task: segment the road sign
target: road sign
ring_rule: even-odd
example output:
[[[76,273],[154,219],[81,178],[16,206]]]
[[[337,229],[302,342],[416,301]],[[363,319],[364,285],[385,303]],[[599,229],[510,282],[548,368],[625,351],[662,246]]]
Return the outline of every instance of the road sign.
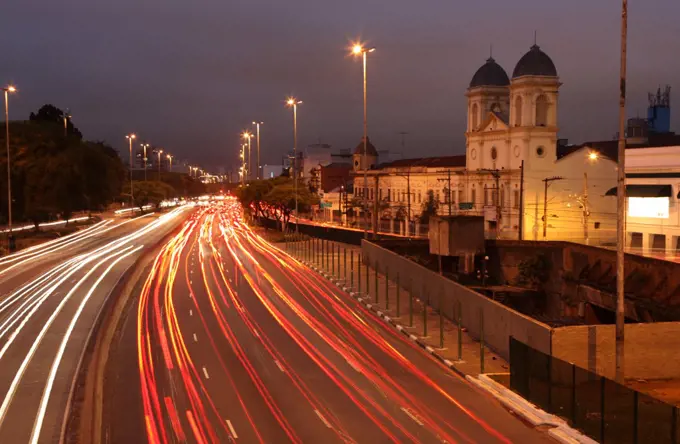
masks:
[[[472,202],[460,202],[459,205],[459,209],[462,210],[472,210],[474,206],[474,203]]]

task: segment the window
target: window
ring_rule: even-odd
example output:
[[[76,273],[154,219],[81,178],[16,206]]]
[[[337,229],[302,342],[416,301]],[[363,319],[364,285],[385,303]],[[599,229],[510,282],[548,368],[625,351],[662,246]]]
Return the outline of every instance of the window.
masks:
[[[544,147],[540,146],[536,148],[536,155],[539,157],[544,157],[545,155],[545,151]]]
[[[484,198],[483,202],[485,206],[489,205],[489,201],[490,199],[489,195],[489,191],[485,184],[484,189]]]
[[[522,126],[522,111],[523,113],[522,104],[522,98],[518,95],[515,100],[515,126]]]
[[[374,196],[374,190],[372,189],[371,188],[369,192],[370,194],[370,200],[373,200]]]
[[[502,208],[504,207],[505,195],[505,190],[502,188],[501,187],[500,194],[500,207]]]
[[[379,189],[379,200],[383,200],[383,189],[381,189],[383,188]]]
[[[473,104],[471,108],[470,119],[470,130],[474,132],[477,128],[479,123],[478,122],[479,109],[477,104]]]
[[[390,202],[391,202],[391,190],[389,187],[387,190],[387,201]]]
[[[417,193],[417,202],[420,203],[421,203],[422,199],[422,196],[420,188]]]
[[[473,206],[476,202],[476,191],[477,190],[473,189],[471,191],[471,201],[473,204]]]
[[[520,199],[519,190],[514,190],[513,195],[513,208],[515,209],[519,209],[519,201]]]
[[[491,156],[492,160],[496,160],[498,156],[497,149],[496,147],[492,147],[491,152]]]
[[[536,100],[536,126],[547,126],[548,122],[548,113],[549,105],[548,100],[545,95],[540,95]]]
[[[458,203],[463,202],[463,190],[459,190],[458,193]]]

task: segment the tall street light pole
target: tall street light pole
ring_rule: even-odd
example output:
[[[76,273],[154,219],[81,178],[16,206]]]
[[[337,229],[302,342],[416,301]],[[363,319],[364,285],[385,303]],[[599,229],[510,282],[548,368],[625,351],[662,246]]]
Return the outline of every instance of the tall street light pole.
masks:
[[[158,180],[160,183],[161,179],[161,156],[163,152],[163,150],[161,149],[157,151],[158,159]]]
[[[251,151],[251,144],[252,134],[247,131],[245,131],[242,135],[242,136],[246,141],[247,139],[247,170],[248,178],[252,179],[252,174]]]
[[[69,113],[69,110],[67,109],[63,116],[64,126],[64,137],[67,137],[68,133],[68,120],[72,117]]]
[[[9,131],[9,112],[8,110],[9,94],[16,92],[16,88],[10,85],[2,89],[4,93],[5,103],[5,119],[7,162],[7,178],[8,200],[8,250],[12,250],[12,203],[11,180],[10,146]]]
[[[298,161],[297,156],[297,105],[304,103],[295,98],[291,97],[286,102],[288,106],[292,107],[293,111],[293,118],[294,140],[293,172],[294,184],[295,206],[296,233],[299,231],[299,227],[298,204],[298,178],[297,165]]]
[[[132,145],[133,141],[137,136],[133,133],[125,136],[127,137],[129,144],[129,160],[130,192],[130,204],[132,209],[134,206],[133,182],[132,177],[133,160],[132,155]]]
[[[260,126],[264,124],[264,122],[258,121],[254,121],[252,125],[256,125],[256,134],[257,154],[256,158],[257,157],[256,161],[257,161],[256,178],[258,181],[261,177],[260,173],[261,174],[260,170],[261,166],[260,161]]]
[[[148,143],[146,144],[141,144],[141,145],[143,148],[143,154],[144,172],[144,180],[147,181],[147,150],[150,146]]]
[[[615,376],[617,382],[624,383],[624,335],[625,313],[624,291],[625,277],[624,273],[625,249],[626,212],[625,163],[625,150],[626,146],[625,131],[625,121],[627,58],[627,17],[628,13],[627,0],[622,0],[621,29],[621,53],[620,76],[619,121],[618,161],[617,182],[617,295],[615,341],[615,351],[616,355],[615,362]]]
[[[354,55],[362,55],[363,61],[363,110],[364,114],[363,123],[363,146],[362,165],[364,176],[364,194],[363,198],[364,214],[364,238],[368,238],[368,220],[367,216],[368,208],[368,177],[367,172],[368,168],[367,153],[367,145],[368,141],[367,128],[367,53],[375,51],[375,47],[369,48],[364,48],[360,43],[353,46],[352,51]]]
[[[171,172],[172,172],[172,162],[173,156],[171,154],[167,154],[167,156],[166,156],[169,162],[168,171]]]

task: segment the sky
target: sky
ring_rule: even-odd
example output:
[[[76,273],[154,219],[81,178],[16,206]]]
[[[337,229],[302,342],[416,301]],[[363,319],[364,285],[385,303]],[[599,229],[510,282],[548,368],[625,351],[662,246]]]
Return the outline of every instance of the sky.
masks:
[[[126,153],[125,133],[136,132],[142,140],[210,170],[236,168],[241,130],[252,129],[252,120],[262,121],[262,163],[278,163],[293,144],[292,113],[283,103],[290,94],[303,101],[298,110],[299,148],[320,141],[339,149],[353,149],[362,137],[362,65],[348,53],[351,41],[361,40],[377,48],[368,58],[368,121],[370,139],[379,150],[389,150],[398,158],[461,154],[465,153],[466,87],[493,47],[493,56],[510,75],[516,63],[533,43],[535,31],[539,45],[554,61],[562,82],[558,115],[561,137],[575,143],[612,138],[617,130],[621,0],[574,0],[566,1],[524,0],[488,0],[477,2],[454,0],[190,0],[4,0],[0,20],[0,84],[14,82],[20,91],[11,98],[10,119],[23,119],[46,102],[71,111],[74,123],[88,139],[103,140]],[[680,95],[680,28],[677,24],[680,8],[677,0],[630,1],[629,12],[628,117],[646,116],[647,93],[669,83]],[[680,109],[672,115],[672,128],[680,133]],[[400,132],[407,132],[402,150]]]

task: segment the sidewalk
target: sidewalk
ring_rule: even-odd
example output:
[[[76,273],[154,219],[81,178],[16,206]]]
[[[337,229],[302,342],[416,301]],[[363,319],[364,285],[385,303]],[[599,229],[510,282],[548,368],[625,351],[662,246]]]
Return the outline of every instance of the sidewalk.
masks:
[[[314,268],[336,283],[382,318],[404,333],[459,374],[476,376],[482,373],[508,373],[509,365],[505,360],[471,337],[464,328],[459,328],[456,322],[451,321],[457,317],[454,313],[439,313],[431,307],[423,303],[422,295],[410,293],[404,284],[407,278],[390,274],[389,270],[379,269],[377,275],[374,267],[368,267],[361,262],[361,249],[355,246],[314,238],[303,237],[303,240],[285,242],[283,246],[290,254]]]

